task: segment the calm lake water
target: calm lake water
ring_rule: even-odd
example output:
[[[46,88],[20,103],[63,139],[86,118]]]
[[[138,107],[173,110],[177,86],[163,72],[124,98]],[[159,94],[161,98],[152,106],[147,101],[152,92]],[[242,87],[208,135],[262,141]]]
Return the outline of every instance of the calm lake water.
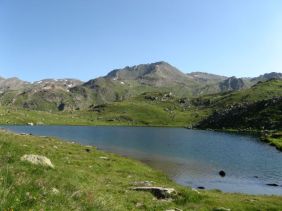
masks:
[[[140,160],[155,168],[159,169],[166,173],[169,177],[178,183],[187,186],[194,187],[203,186],[207,189],[218,189],[228,192],[240,192],[254,194],[271,194],[282,195],[282,153],[278,151],[273,147],[258,141],[256,138],[249,136],[208,131],[192,130],[177,128],[159,128],[137,127],[71,126],[2,126],[18,133],[31,133],[35,135],[53,136],[87,145],[94,145],[101,149]],[[223,169],[226,173],[226,177],[222,178],[217,173]],[[278,187],[272,187],[265,185],[269,183],[275,183],[281,185]]]

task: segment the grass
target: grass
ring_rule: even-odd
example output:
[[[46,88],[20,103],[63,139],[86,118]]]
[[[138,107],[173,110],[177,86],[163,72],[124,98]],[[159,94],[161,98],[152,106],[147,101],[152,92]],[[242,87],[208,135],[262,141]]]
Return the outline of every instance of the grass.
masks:
[[[282,133],[281,131],[279,132],[270,133],[270,134],[263,137],[262,138],[263,141],[265,141],[274,146],[279,150],[282,151]]]
[[[159,126],[180,127],[184,127],[192,125],[200,120],[209,114],[209,110],[193,107],[186,107],[177,102],[178,98],[172,98],[171,100],[163,101],[159,100],[155,101],[145,100],[143,95],[127,100],[104,105],[92,108],[94,110],[51,112],[44,111],[30,110],[12,107],[0,107],[0,124],[7,124],[11,125],[32,123],[36,124],[55,125],[116,125],[139,126]]]
[[[232,194],[222,193],[218,191],[201,191],[198,193],[190,189],[177,185],[160,172],[154,170],[142,163],[112,154],[100,151],[93,147],[80,145],[61,141],[57,139],[46,137],[24,136],[4,131],[0,131],[0,210],[97,210],[101,211],[106,210],[163,210],[177,208],[184,210],[212,210],[219,207],[229,208],[233,210],[281,210],[282,204],[282,198],[277,196],[257,196],[238,194]],[[171,201],[157,200],[151,193],[145,192],[139,192],[131,190],[134,183],[140,181],[154,181],[156,186],[171,187],[177,189],[178,195]],[[43,155],[49,158],[56,167],[53,169],[34,165],[20,160],[21,156],[25,154],[36,154]],[[54,187],[58,190],[57,194],[54,190]],[[107,157],[107,160],[100,157]]]
[[[220,93],[219,94],[205,95],[195,99],[198,99],[204,101],[208,101],[210,105],[211,106],[218,109],[227,107],[228,106],[240,103],[253,103],[259,101],[273,98],[282,96],[282,91],[281,93],[282,85],[282,80],[280,79],[274,79],[268,81],[259,83],[255,85],[250,88],[232,92]]]

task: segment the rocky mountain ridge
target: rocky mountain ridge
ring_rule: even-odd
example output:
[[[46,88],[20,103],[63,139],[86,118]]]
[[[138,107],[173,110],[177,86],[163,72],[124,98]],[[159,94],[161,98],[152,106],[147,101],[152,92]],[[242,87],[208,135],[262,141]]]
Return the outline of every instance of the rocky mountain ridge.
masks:
[[[75,79],[45,79],[31,83],[15,78],[6,79],[0,78],[0,105],[18,106],[31,109],[46,110],[60,110],[85,109],[92,106],[119,101],[140,95],[145,92],[169,92],[178,97],[186,97],[190,98],[202,95],[233,91],[244,89],[248,88],[260,81],[264,81],[273,78],[282,78],[282,73],[270,73],[259,76],[255,78],[244,78],[228,77],[212,74],[200,72],[184,73],[168,63],[162,61],[154,63],[137,65],[114,70],[110,72],[105,76],[90,80],[85,82]]]

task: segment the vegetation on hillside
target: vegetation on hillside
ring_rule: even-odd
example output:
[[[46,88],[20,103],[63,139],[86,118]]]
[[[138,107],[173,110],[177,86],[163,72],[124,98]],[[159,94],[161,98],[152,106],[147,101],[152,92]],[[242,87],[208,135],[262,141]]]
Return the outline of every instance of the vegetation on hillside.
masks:
[[[209,110],[198,108],[192,105],[187,98],[178,98],[167,93],[161,93],[158,92],[154,93],[145,93],[137,97],[122,101],[109,104],[104,104],[96,106],[91,106],[88,110],[80,111],[73,111],[51,112],[22,109],[11,107],[0,107],[0,124],[8,124],[12,125],[17,124],[26,124],[31,123],[39,125],[45,124],[52,125],[120,125],[143,126],[160,126],[189,127],[209,114]]]

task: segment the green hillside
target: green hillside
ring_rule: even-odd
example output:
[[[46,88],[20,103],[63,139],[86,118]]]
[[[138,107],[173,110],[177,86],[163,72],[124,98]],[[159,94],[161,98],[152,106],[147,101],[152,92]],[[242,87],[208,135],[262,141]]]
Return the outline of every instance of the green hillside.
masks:
[[[187,98],[178,98],[167,93],[161,93],[157,92],[153,93],[145,93],[137,97],[122,101],[109,104],[104,104],[95,106],[91,106],[88,110],[81,111],[77,110],[73,111],[51,112],[22,109],[11,107],[4,107],[0,108],[0,124],[25,124],[30,123],[42,125],[43,124],[78,125],[121,125],[144,126],[168,126],[189,127],[209,114],[210,109],[204,109],[193,106]]]

